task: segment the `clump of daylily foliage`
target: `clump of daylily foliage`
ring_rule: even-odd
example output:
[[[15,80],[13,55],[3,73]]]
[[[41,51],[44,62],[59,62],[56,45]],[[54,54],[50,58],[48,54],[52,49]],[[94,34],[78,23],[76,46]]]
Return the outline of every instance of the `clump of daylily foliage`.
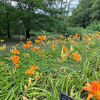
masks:
[[[3,45],[4,40],[0,40],[2,46],[0,48],[0,99],[3,100],[60,100],[60,93],[62,92],[68,95],[77,100],[90,100],[90,98],[97,100],[100,100],[100,85],[99,80],[100,74],[100,32],[95,33],[97,34],[83,34],[82,39],[80,39],[80,35],[76,33],[75,36],[71,36],[67,37],[61,35],[59,39],[54,38],[50,41],[46,36],[38,36],[34,44],[31,40],[27,40],[27,43],[24,44],[22,41],[18,44],[16,46],[12,46],[12,48],[9,53],[6,50],[6,45]]]

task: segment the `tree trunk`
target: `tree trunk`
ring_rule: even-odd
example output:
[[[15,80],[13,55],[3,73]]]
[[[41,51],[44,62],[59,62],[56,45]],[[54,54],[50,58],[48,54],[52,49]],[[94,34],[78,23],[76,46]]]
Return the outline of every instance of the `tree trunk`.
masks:
[[[8,21],[7,26],[7,28],[8,38],[11,38],[10,31],[10,25]],[[6,13],[7,21],[8,19],[8,13]]]
[[[30,38],[29,30],[27,30],[26,33],[26,40]]]
[[[28,23],[27,22],[26,33],[26,40],[30,38],[30,33],[29,35],[30,30],[29,26],[31,25]],[[26,24],[26,23],[25,22],[25,24]]]
[[[7,25],[8,27],[7,31],[8,35],[8,38],[11,38],[9,26],[9,24]]]

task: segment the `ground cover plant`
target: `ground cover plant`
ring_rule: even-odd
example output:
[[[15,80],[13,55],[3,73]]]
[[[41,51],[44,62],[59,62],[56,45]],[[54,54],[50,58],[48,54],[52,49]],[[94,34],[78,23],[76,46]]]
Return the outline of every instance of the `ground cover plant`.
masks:
[[[92,33],[82,35],[82,39],[80,39],[80,35],[76,33],[74,36],[64,37],[62,34],[60,39],[53,38],[52,40],[48,40],[46,37],[42,35],[37,37],[37,39],[35,39],[35,43],[32,43],[31,39],[26,41],[28,42],[25,45],[22,41],[11,49],[10,52],[5,51],[7,45],[2,45],[0,48],[0,99],[3,100],[60,100],[60,92],[62,92],[68,95],[77,100],[89,100],[97,100],[95,99],[100,100],[100,86],[99,82],[100,72],[100,32],[95,33],[97,34],[90,34]],[[1,44],[5,40],[0,40]]]

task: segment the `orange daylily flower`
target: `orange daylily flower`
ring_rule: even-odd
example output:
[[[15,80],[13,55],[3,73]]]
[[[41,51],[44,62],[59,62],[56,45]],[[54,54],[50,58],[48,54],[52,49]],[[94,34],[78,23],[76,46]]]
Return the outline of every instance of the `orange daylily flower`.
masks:
[[[66,54],[68,51],[68,49],[65,49]]]
[[[32,41],[27,41],[27,45],[28,44],[32,43]]]
[[[19,62],[19,57],[14,55],[15,56],[11,57],[12,62],[15,63],[19,63],[20,61]]]
[[[45,40],[47,40],[47,38],[46,38],[42,35],[43,36],[39,36],[38,39]]]
[[[30,57],[30,54],[26,55]]]
[[[76,53],[72,53],[73,56],[74,54],[74,60],[80,61],[81,60],[80,55],[81,54],[77,54],[77,51]]]
[[[36,75],[34,79],[36,79],[36,80],[40,77]]]
[[[86,38],[84,38],[83,39],[86,43]]]
[[[39,43],[41,41],[39,40],[35,40],[36,43]]]
[[[12,53],[17,54],[21,53],[15,48],[13,52],[12,50]]]
[[[23,46],[26,48],[28,48],[32,45],[28,43],[25,45]]]
[[[42,59],[45,55],[43,54],[41,55]]]
[[[3,63],[5,62],[1,62],[1,65],[5,64]]]
[[[31,67],[32,70],[34,70],[39,67],[35,66],[35,64],[32,66],[28,66]]]
[[[56,39],[55,39],[56,42],[60,40]]]
[[[31,75],[29,74],[34,74],[35,71],[31,69],[28,70],[28,68],[25,74],[27,75],[27,74]]]
[[[18,68],[18,65],[16,63],[16,68]]]
[[[33,52],[34,52],[34,50],[30,50]]]
[[[98,100],[100,100],[100,85],[99,81],[92,81],[90,85],[88,82],[84,88],[83,86],[83,89],[81,91],[85,90],[84,89],[90,92],[88,95],[88,98],[85,100],[90,100],[91,97],[94,97]]]
[[[53,48],[51,49],[54,51],[57,49]]]
[[[63,46],[63,50],[64,48],[65,52],[68,52],[68,48],[67,50],[65,46]]]
[[[77,36],[79,34],[76,33],[75,35]]]
[[[74,36],[72,37],[77,38],[77,36]]]
[[[60,34],[61,38],[65,38],[63,37],[65,36],[61,35]]]
[[[63,49],[66,49],[65,45],[64,47],[63,45]]]
[[[52,47],[56,46],[54,45],[56,44],[51,44]]]
[[[41,54],[41,51],[38,51],[39,54]]]
[[[32,49],[37,50],[41,47],[36,47],[36,46]]]

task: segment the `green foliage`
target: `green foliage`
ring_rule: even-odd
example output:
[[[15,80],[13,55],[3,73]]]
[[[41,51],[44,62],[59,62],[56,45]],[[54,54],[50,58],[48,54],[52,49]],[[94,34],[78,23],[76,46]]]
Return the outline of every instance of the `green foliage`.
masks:
[[[61,33],[67,30],[67,24],[65,24],[65,14],[69,12],[64,8],[67,6],[56,7],[61,3],[65,4],[64,3],[64,1],[60,0],[58,0],[58,4],[55,0],[45,0],[47,1],[41,0],[23,0],[25,1],[17,0],[12,0],[16,2],[16,6],[12,6],[11,3],[11,1],[7,2],[0,2],[0,29],[2,33],[4,33],[2,32],[8,33],[8,37],[11,37],[11,33],[26,33],[26,38],[29,38],[30,36],[30,31],[43,31],[52,32],[56,33],[57,32]]]
[[[99,31],[100,30],[99,27],[98,21],[100,21],[100,11],[99,10],[100,8],[99,3],[100,5],[100,0],[79,0],[79,3],[77,7],[73,9],[72,14],[68,19],[68,21],[69,21],[71,26],[77,27],[81,27],[86,28],[88,26],[90,26],[86,29],[90,29],[94,31]],[[95,21],[96,19],[96,23]]]
[[[69,27],[66,32],[68,37],[71,35],[74,36],[75,34],[76,33],[81,35],[83,32],[83,28],[81,27],[77,27],[75,28]]]
[[[96,20],[100,21],[100,10],[99,12],[100,8],[100,5],[99,7],[100,1],[100,0],[94,0],[94,4],[92,6],[93,11],[91,15],[90,15],[92,19],[92,22]]]
[[[15,13],[16,13],[16,9],[15,8],[10,5],[12,4],[6,3],[2,3],[2,6],[1,6],[4,10],[3,14],[1,11],[0,14],[0,27],[2,34],[3,32],[7,33],[9,38],[12,36],[10,34],[11,30],[12,29],[16,29],[16,24],[18,20],[17,19]],[[1,2],[0,1],[0,3],[1,3]]]
[[[11,52],[7,52],[4,47],[0,46],[0,75],[0,98],[3,100],[13,100],[11,99],[18,100],[23,100],[23,98],[34,99],[39,100],[40,98],[44,100],[59,100],[60,98],[60,92],[62,92],[72,97],[77,100],[86,100],[87,96],[87,92],[85,91],[81,92],[81,90],[85,84],[95,80],[99,80],[100,74],[100,57],[99,53],[100,49],[100,33],[92,34],[83,32],[81,41],[79,35],[78,30],[84,30],[81,28],[73,28],[73,30],[78,33],[75,37],[70,37],[72,36],[66,37],[68,38],[64,37],[58,39],[56,35],[56,37],[52,36],[47,36],[53,39],[51,41],[47,39],[48,40],[43,40],[43,36],[39,43],[31,43],[31,46],[28,48],[24,47],[25,45],[21,40],[20,44],[15,45],[17,46],[13,46]],[[26,76],[27,69],[31,69],[30,66],[32,67],[33,65],[34,64],[39,67],[35,70],[34,74],[27,73],[27,75]],[[19,57],[18,67],[16,67],[16,63],[13,63],[11,58],[15,55]],[[64,62],[61,61],[64,56],[60,56],[63,55],[67,54],[68,52],[68,56]],[[21,52],[18,54],[14,54],[14,50],[16,47],[19,52]],[[39,47],[39,49],[35,51],[34,47]],[[31,76],[31,83],[29,86],[29,80]],[[37,79],[34,79],[36,75],[39,76]],[[40,35],[43,35],[47,33],[43,31],[42,31],[43,34]],[[45,54],[44,58],[41,57],[42,54]],[[77,57],[74,57],[73,53],[75,53]],[[62,46],[64,49],[63,54],[62,51]],[[41,54],[38,53],[38,51],[41,51]],[[2,40],[0,40],[1,44],[2,46]],[[64,51],[68,49],[67,53]],[[27,88],[26,90],[25,86],[26,84]],[[84,39],[85,37],[86,41]],[[77,59],[80,58],[80,60]]]
[[[2,15],[5,11],[6,12],[4,5],[1,1],[0,4],[0,12]]]
[[[78,6],[77,7],[73,9],[72,14],[73,15],[68,18],[70,19],[68,19],[72,27],[73,26],[86,28],[86,26],[87,26],[91,23],[91,19],[92,19],[90,15],[93,13],[92,5],[95,3],[93,1],[95,0],[80,0]]]
[[[65,32],[62,34],[68,37],[71,35],[74,36],[76,33],[80,35],[81,38],[83,34],[87,34],[90,33],[94,34],[98,31],[97,30],[93,30],[90,28],[83,29],[82,27],[68,27],[66,31],[67,32]],[[67,34],[66,35],[66,33],[67,33]]]
[[[90,24],[87,28],[88,29],[94,31],[100,31],[100,22],[98,21],[94,21],[94,22]]]
[[[68,24],[60,22],[59,22],[57,26],[55,27],[57,27],[56,31],[58,32],[56,33],[62,33],[60,34],[66,33],[66,32],[68,29]]]

